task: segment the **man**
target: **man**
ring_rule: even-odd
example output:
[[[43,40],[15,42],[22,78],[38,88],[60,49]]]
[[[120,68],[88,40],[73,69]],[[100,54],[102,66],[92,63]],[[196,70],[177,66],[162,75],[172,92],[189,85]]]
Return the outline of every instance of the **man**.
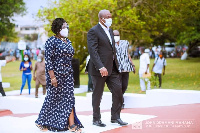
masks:
[[[129,123],[124,122],[120,119],[120,115],[123,98],[122,94],[121,83],[119,79],[118,64],[116,55],[114,39],[113,32],[109,27],[111,26],[112,22],[112,18],[111,14],[109,10],[101,10],[98,15],[99,19],[99,23],[95,26],[89,30],[87,37],[87,41],[89,53],[90,55],[89,70],[89,74],[91,74],[93,85],[94,88],[92,97],[93,115],[93,125],[103,127],[107,126],[105,124],[101,122],[100,105],[101,100],[104,89],[105,83],[105,81],[107,85],[112,94],[112,102],[113,102],[111,110],[111,122],[113,123],[117,123],[121,125],[126,125]]]
[[[147,89],[150,90],[150,82],[148,78],[144,78],[143,75],[149,73],[149,69],[150,61],[149,55],[148,52],[149,54],[149,49],[145,49],[145,51],[143,47],[141,50],[140,63],[139,72],[140,82],[141,92],[142,92],[146,91],[146,87],[145,82],[147,82]]]
[[[166,60],[163,56],[163,52],[161,51],[160,50],[159,57],[156,58],[153,65],[152,70],[155,74],[156,79],[158,76],[159,80],[159,88],[161,88],[162,80],[162,76],[161,75],[163,70],[163,75],[165,75],[165,67],[167,64],[166,65]]]
[[[119,68],[118,69],[120,73],[119,75],[122,86],[122,93],[124,94],[127,89],[128,85],[129,77],[129,72],[133,71],[135,75],[135,67],[132,61],[130,54],[128,52],[129,42],[126,40],[120,40],[120,34],[118,30],[114,30],[113,32],[114,34],[115,46],[116,50],[117,58],[119,64]],[[124,107],[124,103],[122,106],[122,110]]]
[[[36,61],[35,66],[33,70],[33,80],[34,80],[36,85],[35,86],[35,98],[38,98],[38,89],[40,85],[41,84],[43,88],[43,95],[47,94],[46,93],[46,84],[45,69],[45,63],[43,57],[43,56],[41,53],[37,58],[37,63]]]
[[[0,60],[0,94],[1,92],[2,96],[6,96],[5,92],[2,85],[2,80],[1,71],[1,67],[6,65],[6,63],[8,63],[12,61],[15,61],[16,58],[14,56],[12,59],[8,60]]]

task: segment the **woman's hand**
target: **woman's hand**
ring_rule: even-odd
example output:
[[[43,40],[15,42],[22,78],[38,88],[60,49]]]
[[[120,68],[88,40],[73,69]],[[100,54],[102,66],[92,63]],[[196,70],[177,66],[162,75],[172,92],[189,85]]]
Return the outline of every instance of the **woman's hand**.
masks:
[[[21,71],[23,71],[27,70],[27,68],[22,68]]]
[[[52,78],[51,79],[51,84],[55,87],[57,87],[57,81],[56,77]]]

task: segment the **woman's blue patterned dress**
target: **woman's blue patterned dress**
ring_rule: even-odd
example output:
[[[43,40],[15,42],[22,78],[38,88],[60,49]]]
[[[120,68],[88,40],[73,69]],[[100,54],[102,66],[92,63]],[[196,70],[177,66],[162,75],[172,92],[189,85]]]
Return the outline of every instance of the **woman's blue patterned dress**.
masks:
[[[70,112],[71,114],[72,108],[74,111],[74,121],[76,125],[80,128],[84,128],[83,127],[76,115],[75,108],[74,86],[73,72],[72,65],[71,61],[74,54],[74,50],[69,39],[67,39],[67,44],[54,36],[51,36],[47,41],[45,45],[45,65],[47,88],[47,95],[44,102],[38,118],[36,121],[37,124],[47,127],[49,130],[54,131],[64,131],[68,130],[69,118]],[[57,80],[58,85],[55,87],[51,85],[51,80],[50,76],[48,72],[49,70],[53,70]]]

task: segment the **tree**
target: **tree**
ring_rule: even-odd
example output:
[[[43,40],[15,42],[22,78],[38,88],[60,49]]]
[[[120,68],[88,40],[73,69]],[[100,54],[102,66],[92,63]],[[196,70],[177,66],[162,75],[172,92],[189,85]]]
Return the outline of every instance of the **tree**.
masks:
[[[68,22],[69,26],[69,38],[72,42],[72,44],[75,50],[75,53],[74,58],[78,58],[80,62],[80,70],[83,70],[85,66],[85,61],[88,54],[87,43],[87,33],[90,28],[98,23],[98,12],[102,9],[115,9],[117,3],[109,0],[95,0],[97,1],[89,0],[60,0],[59,3],[55,2],[54,2],[50,8],[46,8],[42,10],[39,10],[38,14],[39,18],[50,23],[45,26],[46,31],[48,31],[49,36],[53,35],[53,34],[50,29],[51,29],[51,24],[53,20],[57,17],[59,17],[63,18]]]
[[[76,52],[74,57],[79,59],[81,65],[80,70],[84,69],[86,56],[88,55],[87,44],[87,33],[89,29],[98,23],[98,12],[103,9],[107,9],[111,11],[112,15],[113,23],[111,28],[119,30],[120,32],[121,39],[129,40],[131,45],[136,46],[145,46],[149,47],[153,44],[154,45],[164,45],[165,42],[176,42],[179,44],[185,44],[189,46],[189,47],[199,45],[200,33],[200,23],[199,25],[200,17],[200,4],[199,0],[172,0],[174,1],[166,0],[94,0],[61,0],[58,2],[53,2],[49,9],[48,7],[38,11],[38,17],[43,20],[50,22],[45,27],[46,31],[48,31],[49,35],[53,35],[50,29],[52,21],[57,17],[61,17],[65,19],[69,24],[70,34],[69,38],[72,42],[72,44]]]
[[[1,4],[0,13],[0,41],[1,43],[1,41],[4,37],[8,39],[8,38],[13,39],[11,38],[15,37],[16,33],[14,33],[14,28],[15,24],[12,23],[11,20],[15,13],[16,14],[21,14],[25,13],[25,2],[24,4],[23,0],[0,0],[0,6]]]
[[[181,15],[180,14],[181,20],[180,19],[179,23],[182,23],[181,28],[181,29],[177,35],[177,43],[180,44],[184,44],[189,46],[188,48],[188,52],[192,51],[190,50],[197,46],[200,46],[200,1],[198,0],[193,0],[189,1],[185,0],[182,0],[180,5],[178,5],[174,6],[179,9],[178,10]],[[179,0],[175,0],[177,1]]]

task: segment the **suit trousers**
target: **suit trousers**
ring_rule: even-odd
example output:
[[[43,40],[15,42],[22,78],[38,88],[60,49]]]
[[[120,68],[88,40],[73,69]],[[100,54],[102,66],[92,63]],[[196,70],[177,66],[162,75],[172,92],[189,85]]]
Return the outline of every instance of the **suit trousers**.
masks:
[[[96,76],[92,75],[92,80],[94,88],[92,96],[93,115],[93,121],[97,121],[101,119],[100,108],[100,104],[102,97],[104,89],[105,83],[106,83],[108,87],[112,94],[112,102],[111,115],[111,119],[119,119],[120,117],[121,108],[123,101],[123,97],[121,83],[119,77],[119,75],[115,67],[114,66],[112,72],[110,76],[103,77],[99,76]]]

